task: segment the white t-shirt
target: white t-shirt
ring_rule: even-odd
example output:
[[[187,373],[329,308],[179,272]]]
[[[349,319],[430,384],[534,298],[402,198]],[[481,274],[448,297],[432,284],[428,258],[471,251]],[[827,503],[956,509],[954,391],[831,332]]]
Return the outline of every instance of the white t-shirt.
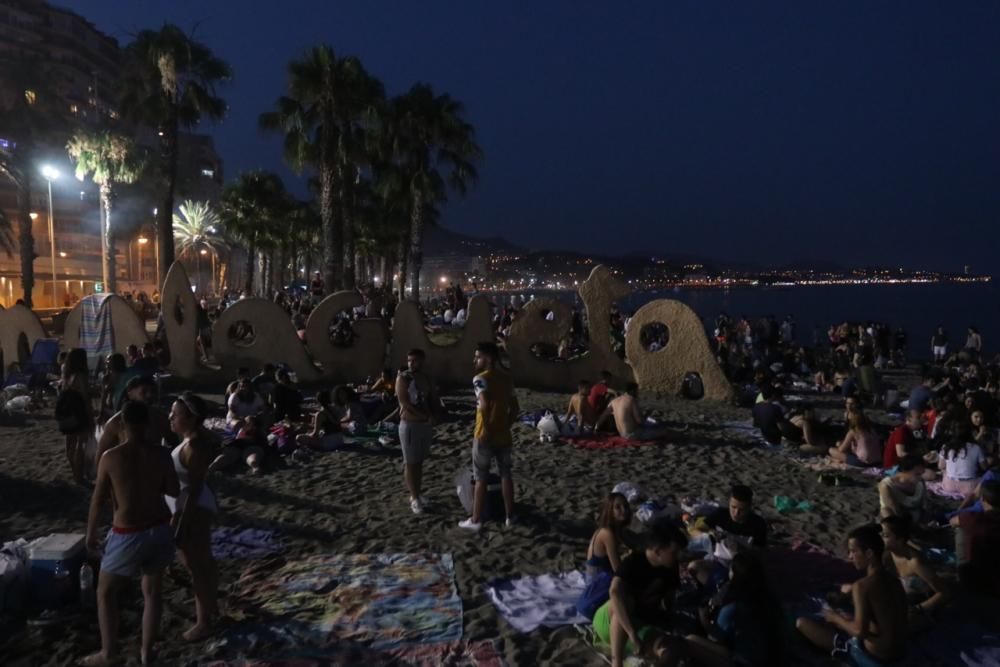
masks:
[[[947,452],[943,447],[938,458],[945,460],[945,476],[954,480],[969,480],[977,478],[981,475],[980,464],[984,459],[983,451],[977,443],[966,443],[965,449],[957,452]]]
[[[229,412],[228,417],[229,422],[255,415],[265,410],[266,404],[260,395],[254,392],[251,401],[246,401],[242,400],[238,393],[233,393],[230,397],[228,405]]]

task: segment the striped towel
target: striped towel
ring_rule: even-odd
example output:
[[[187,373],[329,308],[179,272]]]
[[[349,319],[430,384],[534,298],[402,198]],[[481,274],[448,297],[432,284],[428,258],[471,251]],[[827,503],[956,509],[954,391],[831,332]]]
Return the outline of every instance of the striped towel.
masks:
[[[86,351],[89,365],[93,368],[98,360],[113,352],[113,335],[110,308],[105,306],[108,294],[96,294],[84,297],[80,302],[81,313],[80,334],[80,347]]]

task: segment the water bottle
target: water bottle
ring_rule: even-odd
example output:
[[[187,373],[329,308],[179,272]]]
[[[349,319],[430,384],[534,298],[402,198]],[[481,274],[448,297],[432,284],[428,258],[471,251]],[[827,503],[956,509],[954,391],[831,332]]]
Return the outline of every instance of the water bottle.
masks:
[[[81,567],[79,572],[80,598],[81,605],[85,608],[92,608],[94,600],[94,573],[93,569],[89,563],[84,563]]]

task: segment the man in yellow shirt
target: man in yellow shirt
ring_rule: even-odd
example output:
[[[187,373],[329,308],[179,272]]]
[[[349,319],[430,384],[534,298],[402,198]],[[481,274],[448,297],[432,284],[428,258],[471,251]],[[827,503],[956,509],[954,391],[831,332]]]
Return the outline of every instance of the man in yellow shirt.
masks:
[[[487,493],[488,477],[493,458],[497,461],[506,513],[506,525],[510,526],[513,522],[514,490],[511,471],[512,463],[511,451],[513,442],[510,428],[517,418],[519,407],[510,376],[500,368],[498,347],[494,342],[478,343],[474,356],[476,374],[473,383],[477,404],[473,449],[473,462],[475,486],[472,517],[458,523],[460,528],[477,531],[482,527],[481,516]]]

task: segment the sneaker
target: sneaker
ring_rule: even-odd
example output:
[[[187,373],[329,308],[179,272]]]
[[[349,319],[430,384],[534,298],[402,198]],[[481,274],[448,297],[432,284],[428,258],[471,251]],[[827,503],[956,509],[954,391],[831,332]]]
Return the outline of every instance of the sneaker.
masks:
[[[507,517],[505,522],[505,526],[508,527],[514,526],[517,522],[517,520],[515,516],[510,516],[508,517]]]
[[[423,513],[423,509],[421,501],[418,499],[411,499],[410,504],[411,509],[414,514],[419,514]]]
[[[463,529],[472,531],[477,533],[481,528],[483,524],[474,522],[471,517],[458,523],[458,527]]]

